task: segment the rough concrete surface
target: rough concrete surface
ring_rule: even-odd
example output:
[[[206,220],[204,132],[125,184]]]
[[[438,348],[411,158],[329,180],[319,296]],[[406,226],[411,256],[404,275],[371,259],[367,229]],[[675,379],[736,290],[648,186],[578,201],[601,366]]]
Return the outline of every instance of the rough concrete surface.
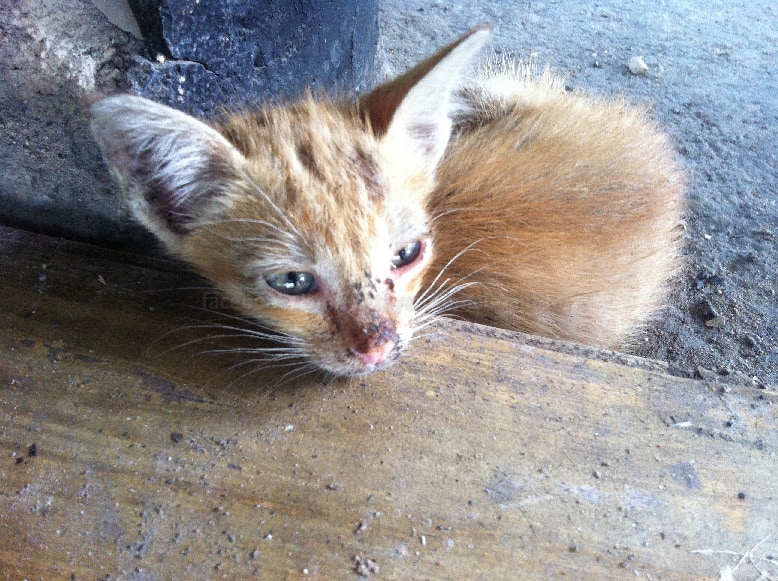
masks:
[[[690,192],[685,232],[687,266],[668,309],[644,335],[636,353],[668,362],[675,373],[773,388],[778,387],[778,195],[776,183],[778,148],[778,84],[775,66],[778,48],[778,8],[769,0],[714,0],[703,5],[689,0],[670,2],[543,2],[492,0],[473,3],[420,0],[383,0],[381,4],[382,48],[386,74],[397,73],[478,23],[490,23],[494,29],[493,51],[549,64],[575,88],[612,96],[623,94],[629,101],[653,104],[653,114],[672,136],[689,174]],[[121,73],[142,47],[134,36],[111,24],[89,1],[0,0],[0,159],[4,169],[0,184],[0,213],[6,223],[116,244],[137,245],[146,240],[125,216],[88,133],[84,113],[84,95],[93,91],[108,93],[127,86]]]
[[[88,128],[86,95],[94,92],[111,93],[124,88],[122,73],[128,55],[140,50],[141,43],[130,34],[111,24],[91,2],[80,0],[23,0],[0,0],[0,161],[3,171],[0,181],[0,220],[5,223],[60,235],[77,236],[83,239],[132,245],[144,239],[144,235],[118,203],[113,185],[103,165]]]
[[[346,95],[364,90],[374,83],[375,56],[378,39],[378,0],[340,0],[336,3],[314,0],[292,3],[282,0],[247,2],[240,0],[194,3],[187,0],[166,0],[159,6],[145,7],[159,22],[159,28],[147,31],[146,46],[158,47],[159,52],[147,49],[147,58],[134,57],[127,76],[134,93],[202,117],[213,117],[226,107],[246,107],[258,102],[293,99],[308,88]]]

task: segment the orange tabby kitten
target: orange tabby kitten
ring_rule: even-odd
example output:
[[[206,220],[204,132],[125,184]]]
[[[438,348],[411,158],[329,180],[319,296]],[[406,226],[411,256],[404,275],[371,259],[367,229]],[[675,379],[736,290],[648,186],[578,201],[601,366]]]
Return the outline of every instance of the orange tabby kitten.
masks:
[[[363,374],[388,365],[406,348],[414,331],[439,314],[452,311],[478,322],[603,346],[622,346],[660,304],[668,280],[675,271],[683,179],[667,140],[639,110],[565,91],[562,83],[547,74],[535,77],[523,68],[501,65],[467,76],[468,64],[488,37],[488,29],[476,29],[408,72],[350,104],[307,96],[297,103],[235,115],[215,126],[135,96],[112,96],[92,105],[92,130],[123,188],[134,215],[175,254],[217,285],[239,311],[279,334],[279,359],[295,357],[338,375]]]

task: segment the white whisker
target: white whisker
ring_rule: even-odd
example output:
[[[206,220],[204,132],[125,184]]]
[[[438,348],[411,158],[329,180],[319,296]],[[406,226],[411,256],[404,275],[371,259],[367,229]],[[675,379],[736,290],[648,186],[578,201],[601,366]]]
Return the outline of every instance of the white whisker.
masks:
[[[304,340],[298,337],[274,329],[267,326],[255,319],[242,316],[221,311],[217,311],[202,307],[189,306],[191,309],[217,316],[219,318],[237,322],[252,327],[252,329],[224,324],[225,323],[209,322],[182,328],[209,328],[240,331],[249,334],[254,337],[283,342],[290,344],[304,344]]]
[[[258,358],[244,359],[229,366],[227,369],[231,371],[247,366],[247,365],[260,364],[260,365],[255,371],[267,368],[268,364],[273,368],[280,368],[291,367],[295,368],[299,367],[302,362],[302,356],[294,359],[290,357],[277,359],[273,358]]]
[[[214,335],[209,335],[208,339],[223,338],[245,338],[260,339],[278,342],[288,345],[303,345],[304,341],[296,337],[288,335],[270,332],[265,332],[222,324],[212,323],[214,324],[193,324],[180,327],[168,333],[184,331],[197,330],[232,331],[229,333]]]
[[[315,372],[319,369],[311,360],[305,349],[306,341],[302,338],[275,330],[254,319],[231,313],[192,305],[183,305],[196,312],[207,314],[211,320],[195,321],[178,327],[167,332],[163,336],[196,331],[204,331],[204,336],[196,337],[174,346],[170,350],[182,349],[199,345],[205,347],[197,352],[202,355],[225,356],[234,356],[241,359],[232,363],[218,375],[231,372],[248,366],[251,368],[229,384],[232,385],[263,370],[277,368],[290,368],[279,380],[273,382],[273,389],[292,378]],[[272,344],[254,346],[240,343],[250,341],[268,342]],[[236,345],[225,344],[225,341],[238,342]]]
[[[439,318],[443,317],[462,320],[466,319],[454,312],[464,307],[471,307],[475,306],[475,301],[465,300],[444,304],[438,309],[431,312],[423,313],[414,319],[413,327],[414,329],[414,336],[416,331],[435,322]]]
[[[291,367],[291,369],[282,375],[275,381],[266,387],[266,393],[271,394],[286,383],[320,371],[318,367],[309,362],[295,362],[275,365],[271,366],[275,368]],[[252,369],[241,375],[230,383],[230,387],[234,386],[236,383],[241,382],[251,375],[259,372],[264,369],[264,364]],[[250,361],[247,363],[266,363],[262,361]],[[230,369],[238,368],[236,365]]]
[[[481,240],[472,243],[451,258],[435,277],[425,290],[414,300],[414,308],[416,312],[413,322],[413,335],[416,336],[419,331],[433,324],[435,320],[443,316],[458,318],[453,312],[463,308],[476,306],[472,299],[453,299],[457,294],[473,286],[484,284],[469,279],[478,273],[480,268],[458,279],[452,284],[451,278],[441,279],[445,271],[450,268],[454,261],[473,249]]]
[[[473,281],[467,282],[461,282],[463,279],[453,286],[447,289],[443,286],[451,279],[446,279],[433,293],[429,295],[422,301],[415,305],[418,312],[426,312],[433,309],[442,302],[446,301],[456,294],[470,287],[480,285],[483,283]]]
[[[459,252],[447,262],[428,286],[421,295],[416,298],[415,303],[417,304],[423,304],[426,295],[430,293],[446,270],[458,259],[466,253],[473,249],[473,247],[482,241],[482,238],[473,242]],[[442,283],[442,285],[446,283],[448,279]]]
[[[252,188],[252,194],[259,194],[268,204],[274,211],[280,220],[288,227],[291,232],[287,235],[291,236],[292,233],[302,240],[303,236],[284,210],[281,209],[263,189],[257,186],[257,187]],[[254,183],[250,176],[244,174],[245,183]]]
[[[295,359],[301,359],[305,355],[298,350],[289,350],[270,348],[223,348],[221,349],[209,349],[200,352],[203,354],[236,354],[247,355],[247,354],[264,356],[263,359],[274,362]]]
[[[428,318],[434,318],[447,313],[466,307],[472,307],[476,305],[475,301],[468,299],[463,299],[459,300],[442,302],[435,308],[427,309],[418,313],[421,317],[417,317],[417,320],[425,320]]]
[[[442,212],[436,215],[430,219],[430,223],[432,223],[439,219],[448,215],[456,213],[462,211],[462,209],[454,208],[456,209],[451,209],[444,212]]]
[[[294,226],[290,222],[288,225],[293,228],[294,235],[288,231],[271,222],[264,220],[249,218],[231,218],[225,219],[198,222],[198,225],[207,226],[219,226],[225,224],[252,224],[268,228],[289,239],[294,242],[297,242],[302,237]]]

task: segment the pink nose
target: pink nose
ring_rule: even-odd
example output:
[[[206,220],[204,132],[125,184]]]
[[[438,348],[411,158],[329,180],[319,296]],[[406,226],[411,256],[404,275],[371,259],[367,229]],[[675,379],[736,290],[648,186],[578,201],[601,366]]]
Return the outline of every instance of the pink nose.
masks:
[[[396,341],[387,341],[377,345],[371,345],[367,350],[362,351],[357,348],[351,348],[352,353],[365,364],[375,366],[382,364],[388,359],[396,347]]]

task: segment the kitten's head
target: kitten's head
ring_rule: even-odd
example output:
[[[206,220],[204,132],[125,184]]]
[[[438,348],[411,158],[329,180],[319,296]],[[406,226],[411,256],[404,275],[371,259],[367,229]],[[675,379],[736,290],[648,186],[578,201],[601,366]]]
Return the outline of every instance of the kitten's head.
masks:
[[[126,194],[132,213],[167,246],[223,291],[239,310],[280,333],[291,354],[304,357],[326,370],[339,375],[361,374],[383,367],[395,359],[410,340],[414,326],[414,302],[434,249],[425,202],[434,185],[435,169],[447,145],[451,130],[450,99],[462,70],[489,33],[481,28],[466,36],[397,79],[378,88],[357,103],[342,106],[308,97],[295,104],[232,117],[214,128],[187,115],[139,97],[114,95],[92,106],[92,131]]]

